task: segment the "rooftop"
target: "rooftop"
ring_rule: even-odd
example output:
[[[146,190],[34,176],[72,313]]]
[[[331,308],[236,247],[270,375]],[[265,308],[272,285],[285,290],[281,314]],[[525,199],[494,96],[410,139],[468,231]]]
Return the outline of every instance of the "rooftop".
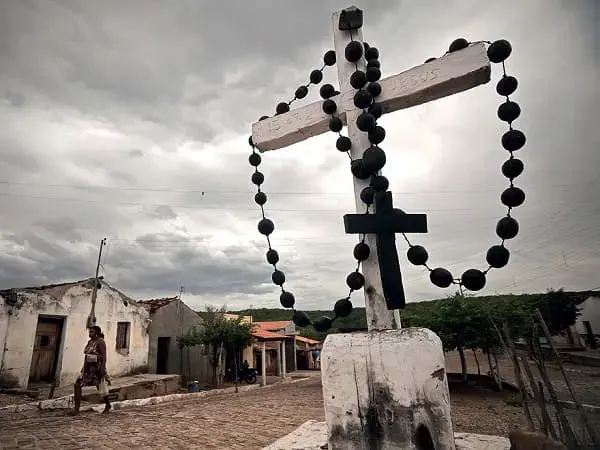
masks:
[[[168,297],[164,298],[151,299],[140,301],[140,303],[148,312],[153,313],[159,309],[169,304],[174,301],[178,300],[178,297]]]
[[[253,322],[264,330],[271,331],[284,329],[286,327],[292,322],[288,320],[286,321],[271,321]]]
[[[276,333],[269,331],[257,326],[253,328],[252,336],[260,340],[282,340],[287,338],[287,336],[282,334]]]

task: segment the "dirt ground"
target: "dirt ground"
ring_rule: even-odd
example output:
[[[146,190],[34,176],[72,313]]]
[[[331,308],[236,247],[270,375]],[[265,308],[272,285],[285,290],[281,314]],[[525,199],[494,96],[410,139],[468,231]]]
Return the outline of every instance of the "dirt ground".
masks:
[[[526,428],[526,421],[522,406],[516,402],[515,395],[508,393],[498,393],[474,388],[462,389],[452,385],[451,391],[452,413],[454,426],[457,431],[506,435],[513,428]],[[600,367],[594,367],[563,363],[565,370],[576,395],[581,403],[600,407]],[[552,362],[546,362],[546,369],[549,378],[560,400],[574,401],[558,365]],[[565,410],[566,417],[579,442],[592,448],[591,441],[580,414],[576,411]],[[508,356],[499,357],[500,372],[503,379],[516,386],[513,364]],[[460,372],[460,359],[456,351],[446,354],[447,372]],[[477,373],[477,366],[473,352],[466,352],[468,373]],[[542,415],[537,405],[532,400],[530,405],[536,429],[541,427],[535,418]],[[482,375],[489,370],[486,355],[477,353]],[[595,430],[600,430],[600,414],[588,414]],[[553,407],[548,407],[554,427],[559,428]],[[531,361],[530,364],[535,380],[541,380],[540,374]]]

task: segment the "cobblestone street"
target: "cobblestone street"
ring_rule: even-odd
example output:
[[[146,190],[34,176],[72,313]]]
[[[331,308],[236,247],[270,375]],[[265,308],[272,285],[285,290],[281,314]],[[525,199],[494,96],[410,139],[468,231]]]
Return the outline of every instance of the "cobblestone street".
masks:
[[[318,376],[306,381],[236,394],[224,394],[139,408],[129,408],[103,415],[96,413],[84,413],[78,418],[69,417],[63,412],[43,412],[36,417],[20,418],[16,416],[0,418],[0,449],[240,449],[249,450],[261,448],[293,430],[309,419],[324,420],[320,380]]]

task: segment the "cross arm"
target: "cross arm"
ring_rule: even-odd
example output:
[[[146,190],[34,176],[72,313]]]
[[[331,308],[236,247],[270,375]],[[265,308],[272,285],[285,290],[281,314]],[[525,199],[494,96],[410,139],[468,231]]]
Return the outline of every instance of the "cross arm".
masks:
[[[396,75],[381,80],[382,92],[378,99],[386,113],[415,106],[458,93],[486,83],[490,80],[490,64],[484,43],[477,43],[463,50],[448,54],[431,62],[420,65]],[[328,131],[329,116],[323,112],[319,101],[274,117],[257,122],[252,125],[253,142],[261,152],[283,148]],[[344,92],[333,98],[338,106],[341,120],[345,123],[345,112],[354,109],[353,98],[355,90]]]
[[[392,233],[427,233],[427,220],[425,214],[407,214],[397,209],[395,209],[389,213],[371,214],[348,214],[344,215],[344,220],[345,232],[348,234],[369,234]]]

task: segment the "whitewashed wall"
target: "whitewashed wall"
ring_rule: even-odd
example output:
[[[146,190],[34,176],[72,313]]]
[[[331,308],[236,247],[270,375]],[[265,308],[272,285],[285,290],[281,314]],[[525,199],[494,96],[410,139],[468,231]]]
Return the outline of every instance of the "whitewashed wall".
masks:
[[[578,333],[585,334],[586,330],[583,324],[583,321],[589,321],[592,328],[594,334],[600,334],[600,297],[590,297],[585,300],[581,306],[581,313],[577,320],[575,326]]]
[[[38,291],[18,291],[18,303],[11,309],[0,295],[0,356],[4,347],[3,374],[17,378],[20,386],[27,386],[38,319],[39,315],[60,316],[65,318],[61,341],[57,372],[60,376],[60,386],[73,383],[80,371],[83,363],[83,351],[88,339],[86,324],[90,309],[91,290],[89,284],[83,283],[52,287]],[[126,301],[120,293],[103,282],[102,289],[98,290],[96,309],[97,324],[103,329],[107,346],[107,370],[112,377],[122,375],[147,367],[149,341],[147,330],[150,321],[148,312],[142,307]],[[117,322],[130,322],[129,350],[117,352],[116,347]]]

